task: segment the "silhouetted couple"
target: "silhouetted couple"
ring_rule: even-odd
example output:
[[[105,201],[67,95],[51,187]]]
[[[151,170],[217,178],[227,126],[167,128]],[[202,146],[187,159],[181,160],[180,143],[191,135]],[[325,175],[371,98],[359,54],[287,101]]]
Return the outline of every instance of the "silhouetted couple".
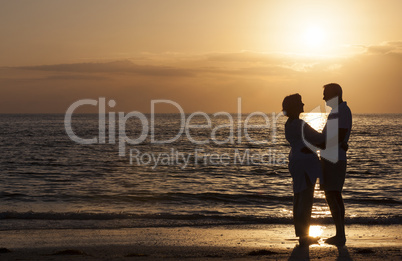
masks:
[[[332,108],[325,126],[322,133],[319,133],[299,117],[302,112],[304,112],[302,99],[299,94],[295,94],[285,97],[282,104],[284,113],[288,118],[285,127],[285,136],[291,147],[289,158],[289,170],[292,175],[294,196],[293,215],[296,235],[299,239],[300,245],[310,245],[318,242],[319,238],[309,237],[309,231],[314,192],[314,188],[317,178],[319,178],[321,187],[325,192],[325,196],[331,212],[336,228],[336,235],[325,240],[326,243],[341,246],[345,244],[346,240],[344,224],[345,209],[341,193],[345,179],[346,169],[346,152],[348,148],[348,142],[352,124],[352,119],[351,112],[349,108],[342,98],[342,89],[339,84],[331,83],[324,86],[323,98],[328,106]],[[321,157],[320,159],[315,151],[313,146],[321,149]]]

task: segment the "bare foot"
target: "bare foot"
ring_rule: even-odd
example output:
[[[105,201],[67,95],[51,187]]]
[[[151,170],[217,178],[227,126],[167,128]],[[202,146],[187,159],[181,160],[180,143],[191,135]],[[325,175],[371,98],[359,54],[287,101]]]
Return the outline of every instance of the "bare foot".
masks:
[[[321,238],[317,237],[313,237],[308,236],[304,237],[300,237],[299,242],[300,245],[303,246],[307,246],[313,244],[318,244],[318,240]]]
[[[342,246],[345,245],[346,241],[346,238],[343,236],[336,236],[329,238],[324,241],[325,243],[338,246]]]

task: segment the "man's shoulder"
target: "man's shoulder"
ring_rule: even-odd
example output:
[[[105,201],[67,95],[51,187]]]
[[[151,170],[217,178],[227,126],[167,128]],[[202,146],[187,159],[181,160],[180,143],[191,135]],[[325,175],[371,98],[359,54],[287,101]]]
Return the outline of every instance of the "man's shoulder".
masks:
[[[351,110],[349,106],[348,106],[346,102],[343,102],[339,105],[338,110],[339,114],[344,114],[351,115]]]
[[[339,109],[349,110],[350,112],[350,107],[348,105],[346,101],[342,102],[339,106]]]
[[[339,123],[341,128],[345,128],[350,129],[352,124],[352,114],[350,109],[346,102],[344,102],[340,104],[339,109]]]

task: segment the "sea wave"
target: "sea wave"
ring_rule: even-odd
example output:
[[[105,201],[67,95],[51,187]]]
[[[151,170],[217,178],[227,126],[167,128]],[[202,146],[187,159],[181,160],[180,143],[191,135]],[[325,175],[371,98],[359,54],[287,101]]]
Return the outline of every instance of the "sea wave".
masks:
[[[203,193],[183,193],[179,192],[173,193],[139,193],[135,195],[119,194],[110,195],[104,194],[89,195],[85,194],[78,195],[68,194],[60,194],[56,196],[49,197],[49,195],[37,196],[33,200],[31,195],[22,193],[16,193],[0,192],[0,199],[7,201],[31,201],[40,200],[48,202],[56,201],[73,202],[87,202],[91,201],[102,202],[108,202],[112,201],[116,204],[129,202],[134,203],[178,203],[182,204],[198,202],[207,203],[230,203],[236,205],[256,205],[270,203],[292,203],[293,199],[293,195],[276,195],[263,193],[215,193],[211,192]],[[361,193],[356,193],[349,191],[344,200],[346,203],[367,205],[365,204],[382,205],[402,205],[402,201],[388,197],[372,197],[362,196]],[[325,202],[324,198],[315,198],[315,202]]]
[[[291,217],[275,216],[236,215],[218,214],[175,214],[165,213],[143,214],[109,213],[92,213],[70,212],[0,212],[0,221],[21,220],[55,220],[96,221],[125,220],[138,221],[134,223],[139,226],[142,223],[139,221],[151,221],[146,223],[148,227],[154,221],[156,226],[174,226],[176,220],[179,224],[182,221],[189,221],[188,224],[197,225],[218,223],[216,224],[231,224],[235,223],[242,224],[293,224],[293,220]],[[391,214],[387,215],[352,217],[345,217],[346,224],[397,224],[402,224],[402,215],[395,215]],[[312,223],[317,224],[329,224],[333,223],[332,218],[328,217],[317,217],[312,219]],[[166,223],[162,222],[164,219]]]

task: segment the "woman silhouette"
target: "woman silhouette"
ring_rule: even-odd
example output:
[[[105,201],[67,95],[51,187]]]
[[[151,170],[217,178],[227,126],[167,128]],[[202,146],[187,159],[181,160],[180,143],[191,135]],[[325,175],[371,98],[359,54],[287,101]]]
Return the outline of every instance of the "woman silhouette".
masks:
[[[315,130],[303,120],[299,118],[300,113],[304,112],[304,106],[300,94],[294,94],[284,98],[282,105],[284,114],[288,117],[285,127],[285,134],[286,140],[290,143],[291,149],[289,156],[289,170],[292,177],[294,197],[293,208],[293,215],[296,235],[299,239],[300,245],[308,245],[317,243],[319,238],[309,237],[309,231],[314,192],[314,188],[317,178],[322,179],[322,171],[320,161],[316,153],[312,151],[305,145],[305,140],[319,148],[324,142],[324,136]]]

